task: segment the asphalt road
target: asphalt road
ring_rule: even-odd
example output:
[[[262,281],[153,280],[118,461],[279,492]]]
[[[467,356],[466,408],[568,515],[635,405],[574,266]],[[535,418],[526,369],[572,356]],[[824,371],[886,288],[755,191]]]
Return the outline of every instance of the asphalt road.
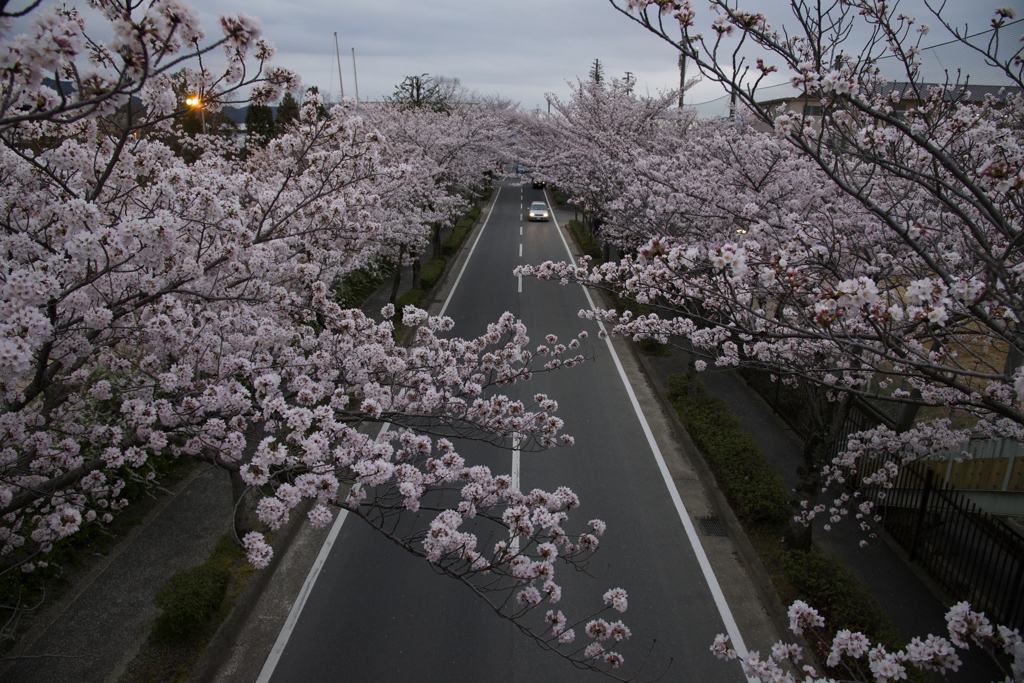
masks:
[[[515,265],[570,258],[556,222],[526,222],[525,209],[544,192],[505,182],[444,311],[456,321],[455,334],[466,337],[479,334],[506,310],[526,322],[534,345],[551,332],[565,342],[586,328],[596,358],[578,368],[542,375],[513,391],[546,393],[560,402],[559,413],[576,445],[521,456],[521,488],[569,486],[581,497],[582,507],[571,514],[578,528],[596,516],[609,524],[590,574],[559,574],[566,594],[560,607],[571,617],[598,606],[605,589],[621,586],[629,592],[630,606],[623,618],[634,633],[624,653],[632,664],[644,659],[653,641],[657,640],[641,678],[653,677],[671,663],[663,681],[744,681],[738,664],[719,663],[707,649],[717,633],[737,630],[686,514],[666,484],[667,475],[610,346],[598,339],[596,324],[580,321],[576,312],[591,305],[583,289],[527,279],[520,282],[511,274]],[[578,670],[553,654],[545,653],[458,583],[436,575],[425,561],[406,554],[354,517],[343,523],[298,616],[264,668],[261,681],[437,681],[554,682],[598,680],[602,677]],[[469,442],[458,447],[462,456],[503,473],[512,470],[511,451]]]

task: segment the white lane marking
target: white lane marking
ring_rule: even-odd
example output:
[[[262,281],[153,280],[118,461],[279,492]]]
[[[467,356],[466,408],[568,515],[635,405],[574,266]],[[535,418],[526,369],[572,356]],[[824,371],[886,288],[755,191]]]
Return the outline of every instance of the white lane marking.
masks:
[[[304,582],[296,599],[257,679],[255,683],[269,683],[269,682],[297,624],[305,605],[322,570],[344,523],[348,516],[348,510],[340,509],[328,535],[321,548]],[[391,423],[385,423],[378,434],[377,439],[390,429]],[[354,488],[361,485],[357,483]]]
[[[312,566],[277,638],[260,673],[256,683],[269,683],[300,617],[305,604],[310,595],[343,524],[349,513],[345,510],[340,510],[331,529]],[[501,190],[499,185],[490,209],[453,286],[446,299],[439,314],[443,316],[459,283],[480,238],[486,228]],[[377,440],[390,428],[390,423],[385,423],[378,434]]]
[[[515,432],[513,436],[512,446],[511,483],[514,490],[519,490],[521,485],[521,450],[522,434]],[[517,552],[519,548],[519,538],[517,535],[513,540],[511,546]],[[517,355],[521,354],[521,346],[517,344],[516,349]],[[517,324],[521,324],[521,319],[517,319]],[[520,287],[521,285],[521,275],[520,277]]]
[[[348,516],[348,512],[340,509],[327,538],[321,548],[318,555],[305,580],[303,585],[273,646],[255,683],[269,683],[279,661],[296,626],[305,604],[324,565],[343,524]]]
[[[659,447],[612,343],[611,337],[602,322],[598,321],[599,329],[606,334],[606,344],[652,452],[695,555],[731,641],[733,648],[741,658],[746,657],[747,651],[736,621],[732,614],[710,562],[701,544],[692,521],[679,495]],[[560,229],[557,219],[552,211],[552,219],[555,223],[556,230],[572,263],[576,264],[564,235]],[[596,307],[589,290],[581,285],[589,306],[593,311]],[[758,683],[757,677],[747,677],[748,683]]]
[[[501,191],[501,187],[499,186],[487,215],[479,233],[473,243],[456,280],[451,289],[438,315],[443,316],[458,286],[476,247],[479,242],[492,214],[493,210]]]
[[[511,473],[512,483],[512,487],[517,490],[520,488],[521,476],[521,450],[520,452],[521,435],[516,432],[513,436],[512,465]],[[518,551],[519,547],[519,536],[517,535],[512,539],[511,546],[513,550]]]
[[[524,232],[523,226],[521,224],[520,229],[520,236],[522,236]]]
[[[523,245],[521,242],[519,245],[519,257],[522,258],[523,254]]]

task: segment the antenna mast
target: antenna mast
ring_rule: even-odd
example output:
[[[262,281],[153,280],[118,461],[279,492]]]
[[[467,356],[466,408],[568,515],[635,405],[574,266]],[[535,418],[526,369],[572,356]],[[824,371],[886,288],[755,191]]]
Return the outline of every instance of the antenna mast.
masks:
[[[352,53],[353,69],[354,75],[355,93],[356,103],[359,104],[358,80],[356,64],[355,52],[355,48],[353,46],[351,49]]]
[[[338,41],[337,32],[334,32],[334,37],[336,45],[336,52],[339,74],[339,82],[341,98],[344,99],[344,89],[343,85],[341,68],[340,55],[340,51],[338,45]]]

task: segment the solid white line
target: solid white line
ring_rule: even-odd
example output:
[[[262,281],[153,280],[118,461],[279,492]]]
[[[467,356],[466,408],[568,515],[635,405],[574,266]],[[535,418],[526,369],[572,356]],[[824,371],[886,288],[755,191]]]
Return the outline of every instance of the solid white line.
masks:
[[[343,524],[347,518],[348,514],[347,510],[340,510],[334,522],[327,538],[322,546],[316,559],[308,574],[298,595],[258,677],[255,683],[269,683],[301,614],[305,604],[324,565]]]
[[[516,432],[513,436],[512,465],[511,472],[512,486],[514,490],[519,490],[521,483],[521,456],[520,445],[521,435]],[[519,536],[517,535],[512,541],[511,546],[513,550],[519,550]]]
[[[746,656],[747,652],[741,633],[728,605],[723,592],[708,558],[702,546],[692,521],[679,495],[666,463],[613,345],[611,338],[602,322],[598,321],[599,329],[606,334],[606,344],[652,452],[679,517],[684,527],[686,534],[731,641],[732,647],[741,658]],[[552,218],[571,262],[575,265],[575,261],[553,211]],[[581,285],[591,310],[597,308],[588,289]],[[748,677],[749,683],[758,683],[757,677]]]
[[[465,272],[469,262],[476,247],[480,240],[483,233],[486,228],[501,190],[499,186],[484,222],[471,247],[463,266],[442,307],[439,315],[443,316],[462,277]]]
[[[326,540],[322,546],[314,563],[311,568],[282,628],[255,683],[269,683],[298,621],[322,569],[329,555],[341,528],[348,516],[348,510],[340,509]],[[377,436],[377,440],[390,429],[392,423],[386,422],[381,428]]]

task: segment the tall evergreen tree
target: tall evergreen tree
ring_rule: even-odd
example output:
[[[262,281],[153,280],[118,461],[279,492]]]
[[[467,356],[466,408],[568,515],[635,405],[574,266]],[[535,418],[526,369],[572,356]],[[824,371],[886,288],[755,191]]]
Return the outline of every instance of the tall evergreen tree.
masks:
[[[278,106],[275,126],[276,132],[283,132],[285,128],[298,118],[299,114],[299,106],[297,101],[290,92],[286,92]]]
[[[248,107],[245,119],[247,142],[248,147],[261,147],[266,145],[268,141],[275,136],[275,124],[273,110],[267,105],[252,104]]]
[[[599,59],[595,58],[594,62],[589,73],[590,80],[596,83],[602,83],[604,79],[603,72],[603,67]]]

